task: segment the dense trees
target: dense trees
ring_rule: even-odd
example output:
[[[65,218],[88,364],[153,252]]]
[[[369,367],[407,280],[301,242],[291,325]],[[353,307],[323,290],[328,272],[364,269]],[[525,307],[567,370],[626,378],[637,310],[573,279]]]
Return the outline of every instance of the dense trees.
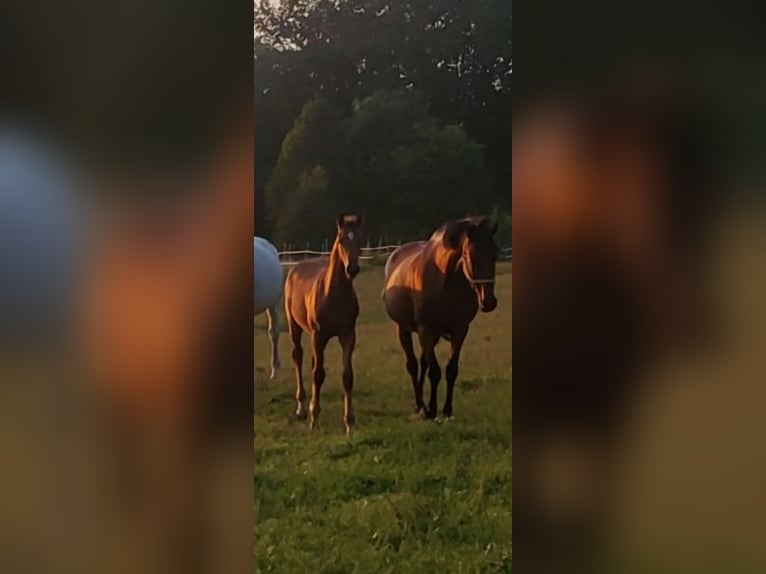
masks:
[[[323,99],[308,101],[289,133],[285,136],[277,162],[266,187],[267,209],[271,213],[270,220],[275,236],[284,241],[317,239],[317,232],[324,231],[320,237],[327,235],[327,220],[332,221],[336,210],[332,207],[338,204],[337,185],[330,185],[330,172],[340,163],[336,159],[335,146],[341,136],[341,127],[337,111]]]
[[[430,114],[423,98],[415,92],[377,92],[371,96],[353,103],[350,114],[344,117],[322,97],[308,102],[285,139],[279,157],[266,188],[267,203],[275,237],[281,241],[299,240],[319,241],[328,235],[327,223],[338,209],[359,210],[365,214],[367,234],[376,237],[408,238],[425,234],[446,217],[458,217],[469,212],[488,212],[496,203],[480,146],[469,138],[460,126],[443,125]]]
[[[279,238],[300,241],[318,238],[315,221],[338,209],[361,209],[366,215],[369,233],[405,237],[422,234],[445,217],[496,207],[510,214],[511,46],[511,3],[507,0],[415,0],[395,4],[379,0],[283,0],[277,5],[259,0],[255,7],[255,48],[256,226],[272,230]]]

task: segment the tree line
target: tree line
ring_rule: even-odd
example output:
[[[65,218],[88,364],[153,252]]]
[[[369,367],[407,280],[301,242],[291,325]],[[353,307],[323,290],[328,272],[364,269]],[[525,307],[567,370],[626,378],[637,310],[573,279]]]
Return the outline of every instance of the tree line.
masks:
[[[407,239],[423,236],[446,219],[476,213],[494,213],[501,222],[502,240],[510,246],[511,196],[511,2],[504,0],[414,0],[398,3],[375,0],[258,0],[255,5],[255,233],[267,234],[279,242],[322,242],[338,211],[355,210],[363,212],[368,236]]]

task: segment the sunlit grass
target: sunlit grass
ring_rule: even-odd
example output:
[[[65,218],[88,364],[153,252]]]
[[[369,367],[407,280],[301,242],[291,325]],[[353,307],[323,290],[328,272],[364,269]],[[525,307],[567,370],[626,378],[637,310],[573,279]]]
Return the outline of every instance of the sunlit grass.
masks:
[[[321,430],[314,432],[293,417],[295,387],[288,337],[283,335],[280,342],[282,369],[276,381],[268,380],[268,347],[264,317],[255,319],[255,572],[314,573],[394,573],[399,574],[511,572],[511,264],[501,265],[497,288],[499,307],[494,313],[476,317],[464,349],[454,401],[454,421],[423,422],[414,414],[412,392],[393,325],[386,317],[381,300],[382,267],[369,267],[355,281],[361,305],[354,359],[357,430],[350,442],[343,430],[339,345],[333,341],[327,349],[327,376],[322,395]],[[308,338],[304,336],[304,372],[310,393],[310,356]],[[441,343],[438,352],[442,366],[446,360],[447,343]],[[444,381],[439,392],[439,405],[443,404]]]

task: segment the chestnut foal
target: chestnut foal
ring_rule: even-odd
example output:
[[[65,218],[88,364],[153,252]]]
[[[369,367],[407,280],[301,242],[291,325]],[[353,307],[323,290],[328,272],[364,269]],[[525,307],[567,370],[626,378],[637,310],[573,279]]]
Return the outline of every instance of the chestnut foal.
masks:
[[[353,378],[352,357],[356,339],[355,326],[359,311],[358,299],[353,287],[353,280],[359,272],[359,259],[362,243],[361,233],[362,217],[356,214],[340,215],[337,221],[337,233],[329,259],[323,258],[308,260],[295,265],[288,274],[285,285],[285,309],[292,345],[292,358],[295,365],[297,381],[297,407],[296,416],[301,420],[306,418],[306,395],[303,384],[302,369],[303,350],[301,341],[304,330],[310,334],[313,354],[313,382],[310,406],[311,429],[319,428],[320,392],[325,378],[324,353],[327,344],[331,338],[338,337],[343,351],[344,424],[349,435],[356,423],[352,401]]]

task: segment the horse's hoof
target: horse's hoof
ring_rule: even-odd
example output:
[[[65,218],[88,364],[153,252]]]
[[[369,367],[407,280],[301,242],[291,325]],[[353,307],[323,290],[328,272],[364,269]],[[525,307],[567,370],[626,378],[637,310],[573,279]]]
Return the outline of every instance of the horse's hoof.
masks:
[[[312,419],[310,423],[310,430],[314,431],[319,429],[319,421],[315,419]]]
[[[421,408],[420,413],[422,419],[425,420],[431,420],[435,418],[435,413],[426,408]]]
[[[308,414],[304,411],[297,411],[295,414],[297,420],[302,421],[306,420],[308,416]]]

